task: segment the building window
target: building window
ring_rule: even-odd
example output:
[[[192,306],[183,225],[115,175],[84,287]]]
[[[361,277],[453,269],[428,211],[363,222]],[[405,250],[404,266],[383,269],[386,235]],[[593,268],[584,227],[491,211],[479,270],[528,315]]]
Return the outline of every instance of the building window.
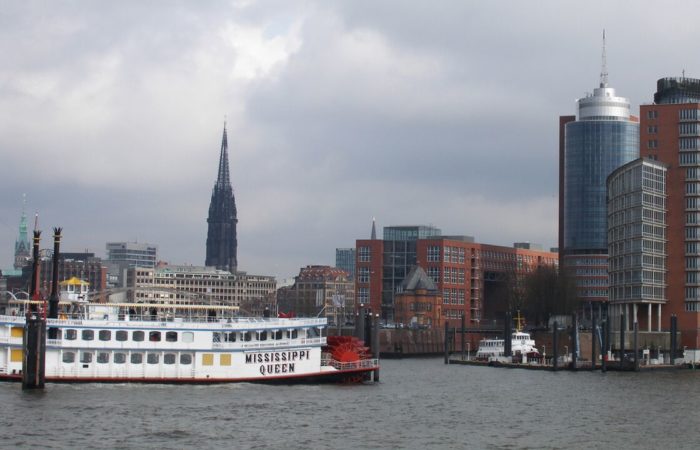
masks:
[[[364,304],[369,303],[369,289],[367,288],[361,287],[358,289],[358,293],[357,300],[360,304]]]
[[[368,247],[359,247],[358,250],[358,261],[361,262],[369,262],[371,261],[371,257],[370,248]]]
[[[370,272],[369,267],[359,267],[358,270],[358,282],[361,283],[369,283],[370,281]]]
[[[440,247],[438,246],[430,246],[428,247],[428,251],[427,258],[428,262],[439,262],[440,260]]]
[[[658,116],[658,111],[654,110],[648,110],[647,113],[647,118],[650,119],[656,119]]]

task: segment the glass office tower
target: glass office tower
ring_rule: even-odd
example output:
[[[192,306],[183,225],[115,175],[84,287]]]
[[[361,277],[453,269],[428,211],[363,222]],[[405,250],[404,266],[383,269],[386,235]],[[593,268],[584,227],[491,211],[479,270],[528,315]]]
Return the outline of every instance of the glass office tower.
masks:
[[[630,104],[626,98],[616,96],[614,88],[608,87],[606,79],[601,79],[600,85],[593,93],[577,101],[578,109],[576,119],[564,124],[563,185],[563,223],[560,231],[563,235],[562,262],[576,277],[579,297],[583,302],[608,301],[606,178],[617,168],[639,157],[639,128],[638,119],[630,116]]]

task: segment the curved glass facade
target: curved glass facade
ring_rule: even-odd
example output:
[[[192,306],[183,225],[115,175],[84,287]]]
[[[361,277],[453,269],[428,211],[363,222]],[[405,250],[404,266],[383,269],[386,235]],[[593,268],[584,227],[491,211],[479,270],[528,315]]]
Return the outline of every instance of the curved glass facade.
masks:
[[[566,253],[607,253],[607,225],[606,180],[609,174],[619,167],[639,157],[639,124],[635,122],[619,120],[580,120],[566,124],[565,132],[564,225],[564,249]]]

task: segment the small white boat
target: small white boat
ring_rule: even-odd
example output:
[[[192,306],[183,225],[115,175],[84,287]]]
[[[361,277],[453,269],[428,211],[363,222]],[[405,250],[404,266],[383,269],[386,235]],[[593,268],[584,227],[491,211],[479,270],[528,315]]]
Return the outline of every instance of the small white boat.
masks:
[[[535,341],[531,338],[529,334],[521,331],[515,331],[512,336],[511,347],[513,356],[520,356],[524,358],[528,358],[539,357],[540,355],[535,345]],[[481,339],[479,347],[476,356],[477,359],[488,360],[497,360],[504,357],[504,339],[499,338],[493,339]]]

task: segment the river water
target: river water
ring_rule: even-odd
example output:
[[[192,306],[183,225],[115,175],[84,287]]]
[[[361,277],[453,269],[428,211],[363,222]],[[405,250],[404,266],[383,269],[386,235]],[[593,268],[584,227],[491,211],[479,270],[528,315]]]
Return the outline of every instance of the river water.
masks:
[[[443,364],[441,358],[382,360],[381,383],[364,385],[304,385],[292,386],[241,384],[205,386],[163,386],[128,384],[48,385],[44,392],[22,392],[19,383],[0,383],[0,448],[149,448],[322,449],[433,448],[437,449],[590,448],[697,448],[700,444],[700,370],[630,373],[546,372]]]

